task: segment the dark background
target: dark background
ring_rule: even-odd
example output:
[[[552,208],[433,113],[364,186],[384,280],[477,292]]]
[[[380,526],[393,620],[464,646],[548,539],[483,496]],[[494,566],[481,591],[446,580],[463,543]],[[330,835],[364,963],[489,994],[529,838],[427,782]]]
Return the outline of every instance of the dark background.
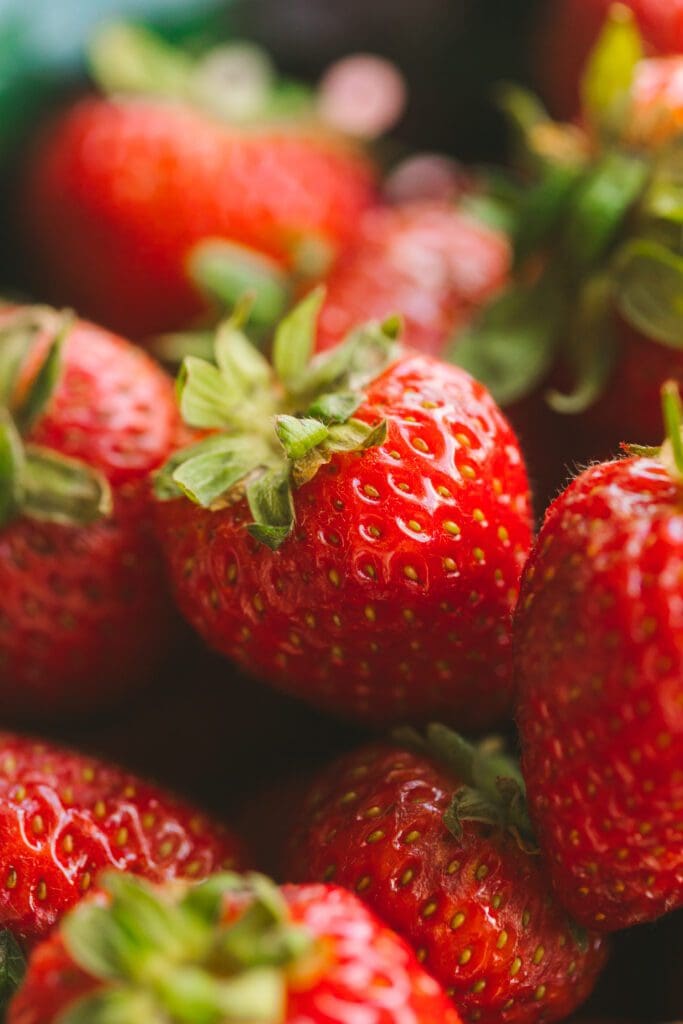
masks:
[[[382,53],[397,62],[409,81],[410,103],[388,149],[394,157],[413,148],[445,151],[467,161],[486,162],[505,158],[505,129],[489,98],[493,84],[502,79],[530,80],[534,18],[547,0],[234,0],[230,3],[207,0],[0,0],[0,289],[16,286],[23,276],[11,225],[12,194],[26,139],[45,112],[85,87],[81,48],[97,21],[113,16],[144,17],[170,37],[198,46],[217,36],[255,38],[271,51],[283,73],[315,80],[331,61],[354,50]],[[78,725],[43,727],[42,731],[119,760],[196,798],[228,819],[239,821],[269,867],[284,823],[286,799],[319,763],[363,737],[236,675],[228,663],[205,653],[188,636],[183,651],[147,694],[104,720]],[[586,1012],[653,1021],[683,1016],[683,945],[680,915],[616,938],[616,954]]]

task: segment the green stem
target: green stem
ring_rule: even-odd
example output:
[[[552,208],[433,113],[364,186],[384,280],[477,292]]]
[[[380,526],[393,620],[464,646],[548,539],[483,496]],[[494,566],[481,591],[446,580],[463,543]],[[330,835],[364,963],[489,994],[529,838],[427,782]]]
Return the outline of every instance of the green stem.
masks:
[[[661,396],[663,417],[667,436],[671,444],[674,463],[679,474],[683,477],[683,437],[682,433],[683,417],[683,408],[678,385],[674,380],[669,380],[662,385]]]

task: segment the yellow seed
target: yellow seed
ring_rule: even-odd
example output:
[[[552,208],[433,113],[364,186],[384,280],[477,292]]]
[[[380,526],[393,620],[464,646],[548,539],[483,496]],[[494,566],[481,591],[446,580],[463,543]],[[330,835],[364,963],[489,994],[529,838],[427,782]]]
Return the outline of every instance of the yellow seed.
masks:
[[[404,843],[411,844],[420,838],[421,833],[417,830],[411,830],[404,838]]]
[[[403,570],[404,576],[412,581],[416,581],[419,579],[418,574],[414,567],[410,566],[405,566]]]
[[[145,830],[149,830],[154,827],[156,820],[154,814],[148,812],[143,815],[142,820],[142,825]]]
[[[95,777],[95,773],[94,769],[90,767],[87,767],[82,770],[82,778],[84,781],[89,783],[94,781]]]
[[[521,968],[522,964],[521,958],[517,957],[513,960],[510,969],[510,975],[514,977],[518,973]]]
[[[380,841],[385,838],[385,832],[379,829],[374,831],[367,837],[366,842],[369,844],[374,844]]]
[[[422,912],[422,916],[426,918],[433,916],[437,909],[438,904],[434,901],[429,901],[425,906]]]
[[[451,572],[457,570],[457,565],[455,561],[449,557],[443,558],[443,565],[445,570]]]
[[[497,531],[498,537],[503,543],[509,540],[509,532],[504,526],[500,526]]]
[[[366,875],[361,878],[358,882],[356,886],[356,891],[360,893],[366,891],[370,887],[371,883],[371,878]]]
[[[447,870],[447,874],[452,875],[456,873],[460,868],[461,864],[459,860],[454,860],[449,863]]]
[[[364,817],[369,818],[373,818],[377,817],[381,815],[381,808],[377,805],[373,805],[364,812]]]
[[[407,886],[414,878],[414,870],[409,868],[404,871],[398,883],[403,887]]]
[[[421,404],[423,408],[429,410],[438,408],[438,404],[430,400],[423,400]]]
[[[508,939],[508,935],[507,931],[503,930],[500,934],[497,941],[497,948],[500,949],[504,948],[507,943]]]
[[[159,851],[160,856],[164,858],[168,857],[173,851],[174,846],[172,841],[167,840],[160,844]]]
[[[469,479],[474,479],[476,476],[476,472],[471,466],[467,465],[463,465],[460,470],[463,476]]]
[[[370,605],[367,605],[364,610],[365,617],[371,622],[376,622],[376,613],[374,607]]]
[[[337,570],[333,568],[328,572],[328,577],[331,583],[337,588],[340,584],[340,576]]]
[[[535,991],[534,996],[535,1000],[538,1001],[542,1000],[545,996],[547,991],[546,986],[542,984],[543,985],[539,985]]]
[[[492,905],[494,909],[499,909],[501,905],[502,901],[502,897],[497,893],[492,900]]]
[[[348,791],[341,797],[340,802],[343,807],[353,802],[357,799],[357,793],[354,791]]]
[[[473,510],[473,518],[478,522],[482,522],[485,520],[485,516],[482,510],[477,508]]]
[[[124,826],[119,829],[116,835],[116,846],[123,847],[127,843],[129,835],[128,829]]]
[[[43,901],[47,898],[47,887],[46,882],[41,880],[38,884],[36,890],[36,896],[38,900]]]
[[[429,448],[426,442],[421,437],[417,437],[413,439],[413,446],[418,450],[424,453],[429,452]]]
[[[545,954],[544,946],[538,946],[535,951],[533,955],[532,962],[536,965],[540,964]]]
[[[454,536],[460,535],[461,531],[460,527],[453,521],[448,520],[444,522],[444,529],[449,533]]]
[[[90,872],[85,871],[81,878],[80,887],[83,892],[87,891],[90,887],[92,879]]]
[[[367,532],[375,539],[380,538],[381,534],[380,530],[376,526],[372,525],[368,527]]]
[[[485,559],[485,553],[480,547],[475,547],[473,550],[473,556],[477,562],[483,562]]]
[[[323,881],[327,882],[331,881],[334,877],[336,873],[336,865],[329,865],[325,870],[323,874]]]
[[[465,914],[461,912],[457,912],[451,920],[450,925],[453,930],[457,930],[460,926],[461,927],[465,920]]]
[[[461,432],[454,434],[457,441],[465,447],[471,447],[471,441],[469,437],[465,434]]]
[[[96,818],[101,819],[106,816],[106,806],[103,800],[97,800],[94,806],[94,814]]]
[[[403,616],[406,622],[412,623],[415,619],[415,613],[410,609],[403,609]]]
[[[199,861],[195,860],[188,864],[184,872],[185,875],[191,877],[196,876],[199,872],[201,868],[201,865]]]
[[[45,829],[44,821],[41,815],[36,815],[32,820],[31,827],[32,831],[35,835],[39,835],[43,833]]]
[[[530,912],[527,910],[525,910],[522,915],[522,923],[523,927],[527,927],[530,921]]]
[[[452,496],[450,491],[444,485],[439,485],[436,489],[438,494],[443,497],[449,498]]]
[[[414,520],[410,520],[408,523],[409,528],[414,532],[421,532],[421,527],[418,522]]]
[[[483,991],[486,987],[486,983],[485,979],[481,979],[477,981],[472,985],[472,991],[475,993],[479,993]]]
[[[421,947],[416,950],[416,955],[418,962],[422,964],[426,961],[427,957],[427,950],[423,947]]]
[[[379,491],[373,486],[369,484],[365,484],[363,488],[365,495],[373,499],[378,499],[380,496]]]
[[[252,601],[254,608],[259,614],[263,612],[264,608],[263,600],[260,594],[256,593],[253,597]]]
[[[9,868],[6,879],[6,888],[11,890],[15,888],[17,884],[18,880],[17,871],[13,868]]]
[[[70,854],[74,851],[74,842],[73,837],[70,833],[64,836],[62,843],[62,848],[65,853]]]
[[[470,947],[466,947],[461,953],[459,959],[459,964],[464,965],[468,963],[472,955],[472,951]]]
[[[364,571],[367,576],[375,580],[377,574],[375,568],[371,564],[368,564],[364,567]]]
[[[488,866],[482,864],[477,867],[475,874],[475,877],[479,880],[483,880],[488,874]]]

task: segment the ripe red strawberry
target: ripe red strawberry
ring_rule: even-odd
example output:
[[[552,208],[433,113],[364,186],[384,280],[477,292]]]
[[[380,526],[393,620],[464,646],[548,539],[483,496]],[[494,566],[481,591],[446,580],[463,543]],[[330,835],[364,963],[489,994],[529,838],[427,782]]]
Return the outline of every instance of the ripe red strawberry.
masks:
[[[324,350],[337,343],[359,323],[374,319],[381,320],[399,311],[404,319],[406,343],[420,351],[438,356],[447,339],[468,321],[473,312],[505,285],[510,263],[510,248],[504,235],[479,223],[449,202],[417,201],[398,206],[374,209],[365,215],[356,242],[344,252],[327,280],[326,300],[321,312],[318,347]]]
[[[272,1024],[344,1024],[369,1020],[376,1024],[458,1024],[459,1017],[436,982],[425,972],[408,946],[381,923],[353,895],[335,887],[311,885],[277,887],[262,876],[217,875],[198,886],[154,888],[124,876],[106,876],[104,897],[80,905],[33,955],[25,982],[9,1009],[8,1024],[73,1024],[78,1020],[98,1024],[113,1020],[163,1020],[173,1024],[190,1024],[199,1021],[251,1021]]]
[[[597,937],[578,938],[560,906],[553,901],[542,861],[524,848],[520,830],[527,833],[513,767],[498,754],[489,759],[441,727],[431,727],[425,749],[402,743],[375,745],[346,756],[327,769],[302,807],[300,823],[293,836],[290,865],[291,877],[333,881],[354,890],[417,950],[419,958],[449,992],[464,1019],[487,1022],[529,1022],[562,1020],[588,995],[605,960],[604,943]]]
[[[667,376],[683,381],[683,315],[680,299],[683,289],[683,263],[678,216],[680,193],[680,131],[683,124],[683,56],[642,61],[643,43],[625,6],[616,5],[591,57],[584,77],[581,125],[561,125],[551,121],[534,99],[514,91],[507,99],[524,137],[525,166],[532,171],[531,184],[519,193],[514,284],[485,310],[471,331],[454,346],[453,359],[483,381],[504,406],[530,396],[549,403],[557,414],[574,417],[571,455],[580,460],[606,456],[635,433],[644,443],[655,443],[658,435],[658,391]]]
[[[683,628],[679,606],[683,562],[680,441],[674,433],[659,458],[634,457],[592,466],[580,475],[551,506],[526,572],[514,633],[524,771],[540,844],[548,856],[558,896],[579,921],[609,931],[653,919],[683,904],[683,836],[679,825],[683,799]]]
[[[321,292],[314,292],[281,324],[275,338],[274,371],[230,322],[217,335],[216,356],[221,369],[187,358],[180,380],[182,409],[192,425],[227,429],[174,459],[159,479],[159,528],[178,602],[185,616],[210,645],[276,686],[331,711],[371,723],[442,716],[479,728],[506,715],[510,705],[509,621],[530,539],[528,486],[522,458],[512,431],[484,388],[461,371],[423,355],[394,351],[386,332],[395,325],[362,329],[344,344],[310,361]]]
[[[98,873],[106,867],[138,873],[156,882],[177,878],[200,879],[226,864],[243,863],[243,854],[237,839],[185,803],[113,765],[55,745],[13,734],[0,734],[0,832],[3,838],[0,893],[0,926],[9,928],[18,940],[29,946],[45,935],[66,910],[73,906],[95,883]]]
[[[568,118],[576,114],[580,107],[579,86],[584,64],[598,36],[610,9],[614,7],[614,0],[552,0],[543,6],[543,15],[537,50],[537,63],[540,82],[544,96],[556,116]],[[683,53],[683,0],[620,0],[636,17],[648,54],[652,56],[664,56]]]
[[[32,266],[43,293],[60,304],[67,303],[108,326],[135,338],[180,327],[206,306],[188,272],[193,253],[205,240],[223,239],[270,257],[285,270],[299,269],[313,249],[331,254],[351,237],[359,217],[373,197],[372,173],[365,158],[309,119],[284,120],[267,111],[248,124],[221,117],[214,107],[221,94],[216,82],[205,96],[197,90],[210,56],[196,69],[188,67],[186,84],[169,97],[159,97],[157,83],[149,83],[148,99],[126,81],[111,80],[99,65],[109,60],[106,41],[97,67],[115,98],[87,98],[60,115],[39,141],[30,158],[23,195],[22,220]],[[137,58],[138,33],[124,37],[128,62]],[[122,46],[115,32],[112,45]],[[121,88],[136,95],[119,95]]]
[[[0,694],[4,711],[38,714],[90,711],[121,697],[147,677],[168,649],[173,615],[153,531],[149,474],[171,454],[180,424],[170,381],[143,352],[123,340],[81,320],[63,329],[63,317],[45,308],[4,308],[0,310],[0,532]]]

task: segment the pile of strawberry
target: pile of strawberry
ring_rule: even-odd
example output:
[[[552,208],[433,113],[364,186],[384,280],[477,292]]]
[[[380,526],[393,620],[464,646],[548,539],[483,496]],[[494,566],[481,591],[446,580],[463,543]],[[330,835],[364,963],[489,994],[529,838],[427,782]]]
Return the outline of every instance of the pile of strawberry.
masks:
[[[0,1012],[10,1024],[543,1024],[566,1020],[589,998],[609,959],[612,933],[628,932],[643,950],[661,917],[679,959],[683,948],[683,538],[683,56],[644,57],[657,39],[655,2],[601,8],[573,122],[556,124],[532,96],[510,87],[502,99],[516,126],[518,168],[504,174],[455,172],[450,182],[400,173],[384,186],[367,137],[374,118],[348,118],[361,90],[378,126],[402,90],[393,70],[367,56],[328,75],[319,94],[278,78],[263,53],[238,45],[191,57],[141,29],[115,25],[93,39],[92,72],[103,92],[78,101],[36,132],[15,202],[36,299],[0,303],[0,699]],[[552,500],[534,537],[531,493],[540,507],[568,461],[594,459]],[[683,1013],[683,961],[671,963],[672,1012]],[[147,774],[194,790],[189,801],[145,780]],[[102,758],[103,752],[142,769],[141,777]],[[555,94],[573,102],[572,70]]]

